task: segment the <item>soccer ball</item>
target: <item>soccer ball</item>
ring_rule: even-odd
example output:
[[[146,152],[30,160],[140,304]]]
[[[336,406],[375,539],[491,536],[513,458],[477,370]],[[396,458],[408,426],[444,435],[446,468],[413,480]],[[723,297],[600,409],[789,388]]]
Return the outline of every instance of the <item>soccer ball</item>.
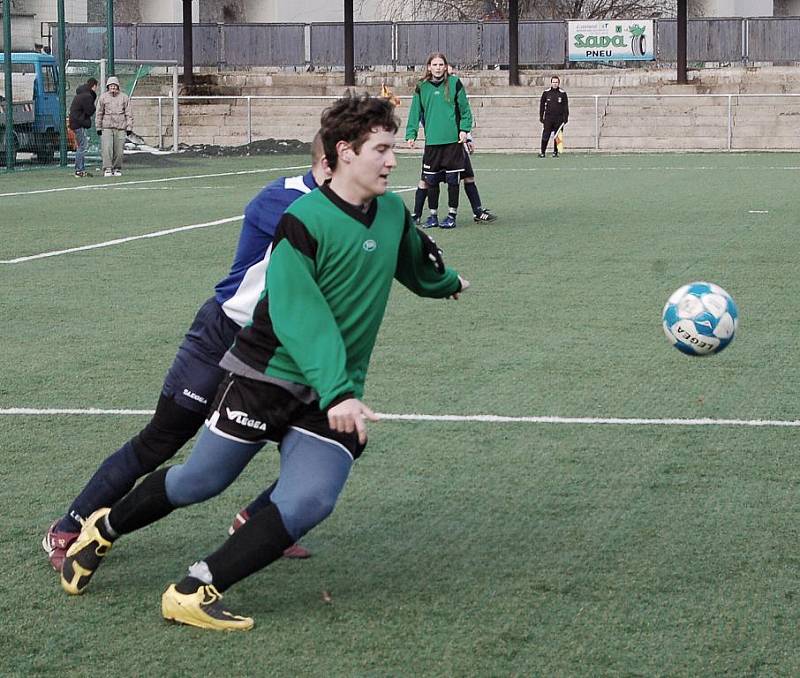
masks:
[[[738,324],[738,312],[735,302],[727,292],[713,283],[701,282],[694,282],[681,287],[670,296],[662,312],[663,329],[670,342],[679,350],[689,355],[698,356],[710,355],[721,351],[728,346],[733,339]]]

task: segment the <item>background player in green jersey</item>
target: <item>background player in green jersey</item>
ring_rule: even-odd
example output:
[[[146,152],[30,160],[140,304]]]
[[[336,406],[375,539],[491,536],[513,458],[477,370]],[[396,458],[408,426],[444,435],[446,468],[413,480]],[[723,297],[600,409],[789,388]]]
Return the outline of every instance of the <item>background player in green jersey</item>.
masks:
[[[424,118],[425,137],[422,176],[415,199],[415,216],[419,219],[426,189],[432,210],[425,227],[455,228],[459,198],[459,185],[463,171],[465,154],[463,146],[473,125],[472,113],[463,84],[457,76],[448,74],[448,64],[444,54],[437,52],[427,57],[425,77],[417,84],[410,108],[405,137],[409,147],[414,148],[421,119]],[[439,223],[437,214],[440,176],[445,175],[448,188],[448,216]]]
[[[222,383],[204,428],[186,463],[153,472],[111,508],[99,509],[86,520],[80,535],[68,551],[61,574],[62,587],[70,594],[82,593],[115,539],[152,523],[178,508],[210,498],[229,485],[267,441],[279,442],[281,467],[271,504],[251,518],[216,551],[191,566],[187,576],[162,595],[162,616],[171,621],[218,630],[248,630],[254,620],[233,614],[222,606],[220,592],[278,559],[284,549],[327,517],[332,511],[354,463],[367,446],[366,422],[378,419],[362,399],[368,366],[394,278],[420,297],[457,298],[470,284],[445,265],[436,244],[415,226],[399,195],[387,192],[389,177],[396,164],[393,147],[398,124],[389,101],[367,96],[341,98],[322,114],[321,134],[332,181],[295,201],[282,216],[275,236],[263,294],[248,324],[219,364],[230,373]]]

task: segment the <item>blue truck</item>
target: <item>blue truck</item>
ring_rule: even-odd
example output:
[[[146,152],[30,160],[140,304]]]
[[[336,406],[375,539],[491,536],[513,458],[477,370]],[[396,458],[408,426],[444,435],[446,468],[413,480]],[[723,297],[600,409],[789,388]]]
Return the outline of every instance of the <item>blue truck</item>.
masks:
[[[17,153],[33,153],[40,162],[52,161],[55,153],[59,150],[59,131],[62,126],[62,112],[58,98],[59,76],[56,59],[52,55],[35,52],[11,53],[13,96],[13,146],[15,157]],[[4,164],[6,157],[6,102],[4,97],[5,63],[4,54],[0,51],[0,164]]]

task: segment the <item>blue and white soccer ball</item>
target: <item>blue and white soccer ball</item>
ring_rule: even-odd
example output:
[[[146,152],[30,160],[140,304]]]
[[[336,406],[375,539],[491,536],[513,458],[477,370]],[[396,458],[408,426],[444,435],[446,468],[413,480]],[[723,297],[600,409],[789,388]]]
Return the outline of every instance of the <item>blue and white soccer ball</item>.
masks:
[[[681,287],[670,296],[662,312],[663,329],[670,342],[679,350],[689,355],[698,356],[710,355],[721,351],[727,347],[733,339],[737,328],[738,312],[734,299],[723,289],[714,283],[694,282]]]

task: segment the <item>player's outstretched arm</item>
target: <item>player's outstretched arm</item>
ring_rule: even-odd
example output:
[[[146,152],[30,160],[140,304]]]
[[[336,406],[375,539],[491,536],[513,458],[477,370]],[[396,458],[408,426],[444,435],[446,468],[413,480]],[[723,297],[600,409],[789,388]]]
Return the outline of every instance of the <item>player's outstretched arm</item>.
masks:
[[[419,296],[437,298],[447,298],[462,291],[460,276],[456,271],[446,266],[442,258],[442,252],[434,240],[414,225],[409,214],[407,214],[404,234],[400,244],[397,266],[395,272],[395,278],[415,294]]]
[[[367,442],[366,420],[373,421],[379,421],[379,417],[367,406],[356,398],[350,398],[340,402],[328,410],[328,421],[331,428],[342,433],[357,433],[359,441],[362,445]]]
[[[458,292],[453,293],[450,298],[457,300],[459,299],[461,294],[468,289],[471,285],[469,281],[464,278],[460,275],[458,277],[461,286]]]

